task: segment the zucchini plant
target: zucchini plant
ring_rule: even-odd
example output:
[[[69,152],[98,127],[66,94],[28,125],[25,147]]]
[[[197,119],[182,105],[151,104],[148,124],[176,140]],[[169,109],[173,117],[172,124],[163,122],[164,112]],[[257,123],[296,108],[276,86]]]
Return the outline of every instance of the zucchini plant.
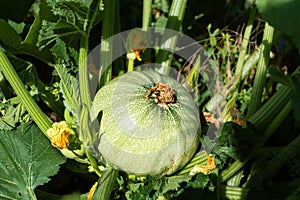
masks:
[[[71,193],[72,199],[166,199],[192,197],[198,198],[241,199],[251,196],[251,192],[257,189],[255,184],[270,180],[286,164],[286,160],[291,161],[286,169],[297,174],[299,162],[296,158],[299,138],[290,134],[288,144],[279,148],[265,149],[263,147],[293,110],[297,110],[297,96],[296,92],[299,87],[299,68],[290,76],[276,74],[281,83],[267,84],[269,76],[274,77],[268,70],[271,47],[274,43],[273,27],[266,22],[261,32],[263,40],[256,51],[249,51],[252,29],[257,15],[255,6],[251,4],[251,9],[241,46],[232,43],[232,39],[228,33],[224,34],[218,29],[211,33],[212,26],[208,26],[209,40],[214,49],[208,49],[214,59],[221,57],[224,82],[229,98],[224,112],[218,112],[225,115],[222,122],[210,117],[210,124],[215,126],[215,139],[206,134],[208,121],[202,122],[202,110],[198,108],[200,103],[209,112],[223,104],[221,94],[216,94],[208,99],[209,91],[205,84],[208,78],[207,74],[199,74],[203,61],[198,53],[185,60],[167,50],[178,50],[176,44],[182,36],[170,37],[164,29],[194,31],[193,26],[197,26],[202,15],[185,12],[194,6],[199,6],[197,1],[175,0],[143,1],[142,31],[151,30],[151,34],[157,35],[154,41],[145,41],[144,32],[133,32],[128,38],[134,40],[134,46],[127,45],[128,41],[123,41],[127,49],[127,56],[120,55],[121,59],[114,60],[113,43],[108,42],[111,37],[120,32],[120,1],[113,0],[109,1],[95,0],[53,1],[43,0],[36,2],[40,8],[34,11],[36,16],[30,27],[10,21],[0,20],[0,75],[1,93],[1,118],[0,125],[6,129],[0,130],[0,168],[3,172],[0,176],[0,197],[8,199],[50,199],[71,198],[64,195],[79,188],[71,188],[69,180],[81,179],[81,193]],[[248,112],[244,120],[235,120],[230,111],[244,90],[252,94],[245,110]],[[195,93],[195,100],[181,83],[168,76],[173,68],[178,69]],[[97,59],[100,55],[99,72],[88,60],[88,55],[97,42],[102,44]],[[62,195],[52,194],[43,184],[55,182],[57,177],[62,178],[68,183],[58,192]],[[285,187],[295,190],[287,195],[291,199],[298,195],[299,188],[297,179]],[[141,71],[137,66],[155,61],[158,71],[152,70]],[[277,152],[273,159],[260,161],[261,152]],[[34,65],[38,72],[26,79],[19,67],[29,69],[27,73],[34,72]],[[189,26],[183,26],[185,14],[193,17]],[[217,34],[221,34],[225,41],[222,48],[217,42]],[[28,124],[28,115],[22,116],[25,112],[24,107],[34,123]],[[270,88],[277,90],[274,94],[265,97]],[[91,78],[97,82],[91,90]],[[238,57],[237,65],[229,62]],[[146,49],[148,44],[155,46],[152,50]],[[12,112],[15,104],[19,104],[17,111]],[[69,174],[77,174],[75,179],[70,179]],[[194,60],[193,65],[185,62],[189,59]],[[165,43],[162,49],[154,45]],[[253,87],[251,76],[254,72],[255,76]],[[51,80],[41,79],[44,75]],[[235,51],[234,56],[226,54]],[[12,121],[16,116],[20,116],[18,120]],[[259,171],[257,166],[266,168]],[[156,15],[151,18],[152,10]],[[10,102],[12,107],[5,108]],[[178,49],[182,52],[188,49]],[[257,70],[252,69],[257,64]]]

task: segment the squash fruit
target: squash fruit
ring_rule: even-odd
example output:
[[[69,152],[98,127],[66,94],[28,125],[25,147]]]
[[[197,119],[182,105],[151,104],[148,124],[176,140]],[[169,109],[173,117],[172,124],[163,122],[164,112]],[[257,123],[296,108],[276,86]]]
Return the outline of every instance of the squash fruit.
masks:
[[[101,116],[100,129],[97,135],[99,139],[95,148],[101,156],[98,159],[112,166],[131,174],[140,175],[169,175],[181,168],[189,161],[195,152],[198,146],[201,129],[198,109],[192,97],[182,85],[171,77],[160,74],[154,71],[132,71],[114,79],[99,90],[96,95],[91,108],[91,121],[96,120],[99,112],[102,112]]]

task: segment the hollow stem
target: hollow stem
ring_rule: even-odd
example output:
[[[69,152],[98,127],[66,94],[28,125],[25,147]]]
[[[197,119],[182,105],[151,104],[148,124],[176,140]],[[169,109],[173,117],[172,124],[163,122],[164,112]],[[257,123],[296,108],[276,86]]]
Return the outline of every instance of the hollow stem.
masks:
[[[273,39],[274,28],[267,23],[265,25],[262,43],[261,50],[261,52],[256,71],[251,98],[249,105],[247,116],[248,119],[250,117],[260,108],[262,101],[263,90],[265,86],[267,69],[269,62],[270,51]]]
[[[32,118],[40,129],[46,136],[46,133],[47,129],[51,127],[52,122],[40,108],[37,104],[33,99],[28,91],[10,62],[3,51],[1,47],[0,48],[0,67],[2,71],[8,82],[9,82],[13,89],[20,98],[27,111]]]
[[[89,80],[87,68],[87,61],[88,43],[88,36],[85,34],[83,34],[81,40],[79,54],[79,80],[80,96],[83,104],[87,106],[89,110],[91,104],[90,92],[89,87]]]
[[[111,80],[112,76],[112,68],[113,50],[112,52],[113,46],[113,40],[109,39],[114,33],[115,24],[116,4],[116,0],[108,0],[110,1],[105,1],[104,10],[103,20],[102,33],[101,47],[100,54],[100,62],[99,77],[99,81],[98,86],[99,88]]]
[[[223,171],[222,172],[220,175],[220,179],[221,181],[225,181],[227,180],[234,175],[237,171],[243,167],[248,160],[254,156],[257,151],[257,149],[261,147],[270,137],[281,124],[284,120],[290,113],[292,108],[291,107],[291,102],[289,101],[280,112],[277,116],[271,123],[268,127],[263,133],[262,137],[260,139],[256,144],[250,151],[248,158],[248,159],[242,162],[238,161],[236,161],[228,168]]]
[[[110,198],[110,196],[116,181],[119,173],[118,172],[117,170],[111,167],[108,167],[107,170],[104,171],[98,182],[98,185],[96,190],[93,196],[93,199],[105,200],[109,200]]]
[[[175,50],[178,38],[176,36],[168,34],[164,34],[162,40],[162,41],[166,41],[165,42],[159,51],[158,56],[156,61],[157,63],[161,63],[162,65],[161,69],[158,70],[165,74],[169,74],[171,63],[173,53]],[[167,29],[171,29],[177,31],[179,31],[184,15],[186,7],[187,1],[188,0],[174,0],[172,2],[166,26]]]
[[[151,6],[152,4],[152,0],[144,0],[143,3],[143,13],[142,28],[145,32],[149,26],[150,28],[151,22],[151,17],[152,19],[151,13],[152,15],[152,10]]]
[[[244,65],[245,57],[250,39],[251,34],[255,16],[256,14],[256,7],[254,6],[252,6],[247,24],[244,34],[240,52],[239,55],[236,66],[235,75],[235,79],[240,83],[242,79],[242,74]]]

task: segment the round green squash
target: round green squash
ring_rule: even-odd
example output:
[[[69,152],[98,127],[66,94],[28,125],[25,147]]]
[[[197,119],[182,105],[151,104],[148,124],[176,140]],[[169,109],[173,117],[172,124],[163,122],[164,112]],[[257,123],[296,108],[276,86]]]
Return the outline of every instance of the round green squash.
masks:
[[[99,134],[99,142],[96,149],[101,156],[101,160],[126,172],[137,175],[158,175],[171,174],[182,167],[188,162],[195,152],[198,146],[201,129],[200,125],[199,112],[192,97],[182,85],[171,77],[165,76],[153,71],[143,71],[141,72],[133,71],[116,78],[101,88],[96,95],[91,110],[91,121],[95,120],[99,112],[102,111]]]

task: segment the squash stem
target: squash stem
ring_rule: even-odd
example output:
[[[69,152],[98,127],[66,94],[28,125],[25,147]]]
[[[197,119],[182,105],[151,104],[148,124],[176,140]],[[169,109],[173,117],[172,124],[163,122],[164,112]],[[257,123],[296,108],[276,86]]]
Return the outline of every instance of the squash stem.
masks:
[[[206,153],[205,151],[201,151],[199,152],[193,156],[193,157],[187,164],[184,168],[178,171],[175,175],[177,176],[184,175],[188,175],[194,167],[196,165],[202,165],[204,166],[207,162],[207,158]]]
[[[134,62],[136,58],[136,56],[134,52],[133,51],[129,51],[127,54],[128,63],[126,64],[128,64],[127,67],[127,72],[129,72],[133,71],[134,66]]]
[[[234,176],[233,176],[227,181],[227,185],[230,186],[239,186],[244,175],[243,176],[244,171],[242,167],[241,169],[236,172]]]
[[[103,86],[103,85],[111,80],[112,76],[112,67],[113,51],[112,53],[113,46],[113,42],[112,40],[108,40],[109,37],[113,36],[115,28],[115,24],[116,4],[119,3],[115,0],[111,0],[109,1],[105,1],[104,8],[103,18],[102,35],[100,57],[99,82],[98,85],[99,88]]]
[[[134,59],[130,59],[129,57],[128,62],[128,67],[127,71],[129,72],[133,71],[134,65]]]
[[[93,199],[105,200],[109,200],[110,198],[110,196],[116,181],[119,173],[118,172],[117,170],[111,167],[108,167],[107,170],[104,171],[100,179],[99,178],[98,184],[93,196]]]
[[[226,185],[218,185],[220,195],[221,199],[247,199],[247,197],[249,190],[248,188],[239,187]]]
[[[242,75],[241,77],[243,70],[245,57],[250,39],[251,34],[254,20],[256,13],[256,7],[253,5],[251,9],[249,18],[247,24],[244,34],[242,43],[241,47],[241,51],[240,51],[236,66],[235,74],[235,78],[237,81],[239,85],[242,79]]]
[[[252,149],[247,160],[243,161],[245,162],[236,161],[221,173],[220,178],[223,181],[225,181],[231,177],[240,169],[244,166],[246,162],[254,156],[256,152],[268,139],[276,130],[289,114],[292,108],[290,100],[291,96],[293,92],[289,87],[285,86],[281,86],[279,90],[262,106],[259,110],[248,119],[249,122],[254,125],[255,128],[263,133],[259,141]],[[300,70],[299,66],[295,71],[292,76],[298,74]]]
[[[171,64],[172,56],[176,46],[177,42],[177,37],[173,37],[175,35],[165,34],[164,33],[162,41],[166,41],[159,51],[156,63],[161,63],[162,65],[161,69],[159,69],[162,73],[166,75],[169,74]],[[171,29],[177,31],[179,31],[184,15],[186,7],[187,1],[188,0],[174,0],[172,2],[166,26],[167,29]]]
[[[89,46],[88,47],[89,39],[88,41],[90,31],[96,15],[97,10],[96,12],[94,12],[90,22],[86,25],[85,32],[82,33],[80,44],[79,57],[79,80],[80,96],[82,103],[82,107],[80,115],[80,136],[84,143],[87,143],[92,142],[93,137],[92,137],[94,133],[93,132],[94,130],[89,127],[90,123],[89,119],[89,113],[92,102],[91,101],[90,91],[89,84],[89,77],[88,70],[87,61]],[[96,173],[96,174],[100,176],[101,174],[96,161],[90,153],[88,149],[86,147],[85,149],[85,153]],[[86,18],[88,19],[89,17],[89,13],[88,11]],[[98,5],[96,6],[100,6],[100,1]]]
[[[96,160],[87,149],[88,148],[85,148],[85,152],[87,157],[90,162],[90,163],[95,171],[95,172],[100,178],[102,175],[102,174],[97,164],[97,161]]]
[[[242,162],[238,161],[236,161],[228,168],[223,171],[222,172],[220,175],[220,179],[222,182],[227,180],[234,175],[237,171],[243,167],[248,160],[254,156],[258,148],[260,148],[270,137],[276,130],[281,124],[284,120],[290,113],[292,109],[291,106],[291,102],[289,101],[280,112],[277,116],[271,123],[263,133],[263,134],[260,139],[256,144],[250,151],[248,159]]]
[[[3,51],[1,47],[0,48],[0,67],[4,75],[16,93],[20,98],[22,102],[29,114],[33,119],[37,125],[46,136],[46,132],[51,126],[52,122],[43,112],[33,99],[23,83],[15,70]]]
[[[113,48],[113,44],[112,40],[107,39],[114,35],[115,27],[115,20],[114,22],[116,11],[116,4],[119,3],[115,0],[111,0],[109,1],[105,1],[104,8],[102,32],[102,37],[100,55],[100,66],[99,75],[98,88],[102,87],[103,85],[111,80],[112,76],[112,66],[113,54],[112,50]],[[100,180],[99,180],[97,188],[93,196],[93,199],[109,200],[114,185],[118,175],[118,171],[114,169],[109,167],[101,176]],[[91,156],[89,151],[87,150],[87,155],[97,174],[100,173],[95,159]]]
[[[82,103],[88,107],[88,109],[90,108],[91,104],[90,92],[89,87],[89,81],[87,67],[87,60],[88,42],[88,36],[85,34],[83,34],[81,40],[79,54],[79,79],[80,95],[82,102]]]
[[[143,14],[142,25],[142,29],[145,31],[147,31],[147,28],[150,27],[151,23],[152,11],[151,4],[152,6],[152,0],[144,0],[143,3]]]
[[[253,88],[249,105],[247,116],[247,118],[251,117],[260,107],[262,102],[261,103],[264,88],[266,80],[267,67],[269,62],[270,51],[273,39],[274,28],[267,23],[265,25],[262,43],[261,50],[261,52],[256,71]]]

